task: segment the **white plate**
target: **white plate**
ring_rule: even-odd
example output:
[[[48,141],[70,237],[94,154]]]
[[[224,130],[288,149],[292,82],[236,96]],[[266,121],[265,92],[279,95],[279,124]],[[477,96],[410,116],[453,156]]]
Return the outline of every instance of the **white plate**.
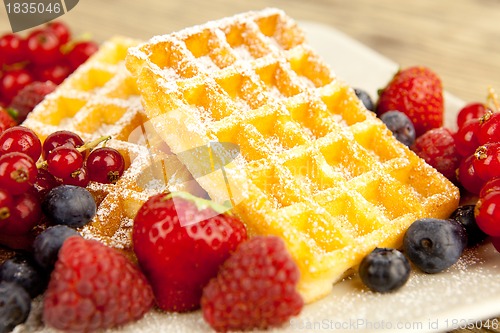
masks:
[[[362,286],[357,277],[334,285],[332,292],[329,296],[305,307],[300,315],[273,332],[306,332],[315,331],[370,332],[374,331],[437,332],[463,328],[469,323],[500,315],[500,256],[489,243],[472,250],[468,250],[457,264],[445,272],[433,275],[429,275],[413,272],[407,284],[397,292],[383,295],[371,292]],[[310,43],[325,59],[331,66],[339,77],[354,86],[366,89],[374,98],[378,89],[386,84],[398,68],[396,64],[332,28],[309,22],[301,22],[301,26],[307,31]],[[185,314],[168,314],[152,311],[139,321],[123,327],[119,332],[211,332],[210,328],[203,320],[200,312]],[[463,104],[459,99],[446,94],[447,111],[446,126],[455,127],[456,112]],[[30,320],[30,324],[17,327],[15,332],[51,332],[48,328],[41,329],[35,324],[36,320]],[[39,303],[32,313],[31,319],[36,318],[40,314]],[[492,327],[500,323],[491,320]]]

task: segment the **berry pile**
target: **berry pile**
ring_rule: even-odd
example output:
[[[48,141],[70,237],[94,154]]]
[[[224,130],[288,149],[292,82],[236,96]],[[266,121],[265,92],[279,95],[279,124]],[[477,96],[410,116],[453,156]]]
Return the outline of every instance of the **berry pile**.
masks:
[[[463,107],[457,115],[457,124],[458,128],[456,132],[443,126],[443,94],[441,82],[438,76],[429,69],[421,66],[416,66],[400,70],[380,93],[375,112],[393,133],[396,139],[408,146],[417,154],[451,181],[462,188],[465,197],[472,195],[478,197],[474,211],[477,224],[482,231],[492,238],[493,244],[500,244],[500,104],[494,91],[490,89],[486,103],[472,102]],[[355,89],[356,94],[367,108],[372,108],[374,104],[366,93],[359,89]]]
[[[455,144],[460,163],[456,172],[458,181],[464,190],[478,197],[474,212],[477,224],[482,231],[493,238],[500,238],[500,109],[500,105],[494,91],[490,89],[486,104],[480,103],[470,103],[460,110],[457,119],[458,130],[455,135]]]
[[[379,292],[388,292],[398,289],[407,281],[410,268],[405,262],[405,256],[418,268],[427,273],[435,273],[443,271],[457,262],[466,246],[475,246],[489,237],[496,249],[500,251],[500,104],[494,91],[490,88],[487,103],[469,103],[460,110],[457,116],[458,130],[455,132],[442,126],[443,115],[442,90],[439,78],[428,69],[420,67],[411,67],[399,71],[387,86],[380,91],[380,97],[376,104],[375,112],[391,131],[397,140],[408,146],[417,154],[451,181],[461,187],[464,197],[476,196],[477,204],[460,206],[447,220],[433,219],[423,219],[415,221],[406,232],[404,238],[404,255],[395,249],[377,249],[365,258],[359,268],[359,274],[361,279],[369,289]],[[356,88],[356,94],[369,110],[374,104],[366,93]]]
[[[227,207],[181,192],[160,194],[150,197],[139,210],[135,219],[132,236],[134,248],[139,264],[152,287],[157,306],[165,311],[187,312],[201,307],[205,319],[216,331],[239,330],[273,327],[281,325],[300,312],[303,306],[303,301],[296,288],[299,278],[299,269],[289,254],[283,241],[277,237],[253,237],[247,241],[247,232],[243,223],[227,211]]]
[[[375,103],[368,93],[359,88],[353,89],[356,95],[368,110],[375,112],[378,117],[385,123],[388,128],[394,135],[397,140],[409,147],[413,146],[415,139],[423,134],[427,131],[441,126],[443,122],[444,104],[442,83],[438,75],[429,68],[421,66],[414,66],[399,70],[385,87],[379,90],[379,98]]]
[[[63,219],[65,224],[83,226],[82,221],[75,222],[82,214],[86,216],[85,223],[91,219],[87,212],[77,213],[78,209],[86,211],[93,200],[90,195],[77,190],[75,194],[57,196],[49,191],[54,191],[61,185],[65,185],[62,191],[66,194],[70,193],[70,186],[78,186],[83,191],[87,191],[83,188],[91,181],[106,183],[114,183],[123,173],[125,166],[124,158],[119,151],[108,147],[96,147],[100,143],[109,139],[109,137],[103,137],[91,142],[85,143],[77,134],[67,131],[58,131],[49,135],[43,143],[31,129],[21,126],[16,126],[3,131],[0,135],[0,229],[1,235],[0,244],[16,248],[24,248],[29,247],[31,243],[13,242],[10,236],[24,238],[28,237],[41,222],[42,212],[48,217],[51,223],[60,223],[61,217],[65,213],[72,217]],[[59,211],[57,201],[62,207]],[[71,199],[71,204],[65,201]]]
[[[126,163],[120,152],[112,148],[98,145],[111,138],[104,137],[85,143],[77,134],[67,131],[57,131],[48,136],[43,143],[31,129],[21,126],[15,126],[0,132],[0,245],[23,251],[0,265],[0,332],[7,332],[27,319],[31,306],[31,299],[44,291],[52,271],[59,261],[59,252],[66,240],[80,235],[75,229],[83,226],[90,222],[96,213],[96,203],[94,198],[85,187],[90,181],[105,183],[114,183],[122,176]],[[152,294],[149,288],[140,283],[141,272],[122,255],[109,248],[100,252],[97,249],[105,245],[88,246],[87,249],[96,249],[85,254],[90,257],[100,256],[99,260],[108,257],[125,270],[120,278],[129,274],[134,281],[122,285],[141,300],[141,304],[118,309],[111,307],[110,313],[99,304],[100,309],[108,315],[114,315],[113,320],[84,322],[104,328],[136,319],[149,309],[152,302]],[[59,327],[56,319],[60,317],[58,308],[68,309],[67,304],[58,305],[54,299],[46,308],[47,322],[55,327]],[[54,279],[50,280],[51,286],[59,291],[63,289]],[[89,301],[82,297],[78,307]],[[140,296],[135,288],[147,291]],[[103,313],[97,312],[92,315],[101,318]],[[68,249],[68,256],[73,256],[73,249]],[[111,298],[118,298],[110,291]],[[121,311],[128,311],[125,316]],[[78,322],[71,325],[82,325]]]
[[[181,312],[190,311],[200,307],[200,301],[203,289],[210,280],[216,276],[220,265],[226,260],[239,244],[247,239],[246,227],[237,218],[224,212],[227,208],[218,206],[214,203],[183,192],[164,193],[153,196],[146,201],[139,210],[135,218],[132,236],[133,240],[134,250],[140,265],[151,284],[155,294],[157,304],[162,310]]]
[[[25,87],[30,86],[35,82],[51,82],[56,85],[60,83],[98,49],[98,45],[94,42],[89,40],[79,40],[73,39],[69,27],[64,23],[57,21],[52,21],[44,26],[34,29],[25,36],[13,33],[6,33],[0,36],[0,106],[6,107],[10,105],[16,109],[20,105],[25,107],[27,103],[15,98]],[[46,87],[42,88],[38,87],[28,89],[35,90],[41,97],[47,91]],[[20,110],[22,115],[18,121],[19,124],[25,116],[26,110]],[[23,94],[28,96],[28,91]]]
[[[415,220],[406,231],[403,238],[403,252],[393,249],[376,249],[364,258],[359,267],[359,275],[362,281],[370,290],[383,293],[395,291],[403,286],[408,280],[411,269],[410,262],[421,271],[430,274],[442,272],[452,266],[458,261],[466,247],[471,247],[483,241],[487,237],[477,225],[474,213],[474,206],[466,205],[457,208],[448,219],[424,218]]]
[[[118,326],[141,318],[153,305],[153,294],[150,286],[139,268],[120,252],[94,240],[84,240],[77,231],[65,225],[56,225],[46,229],[35,238],[33,253],[20,253],[0,265],[0,332],[8,332],[26,321],[31,310],[31,301],[35,297],[45,291],[43,307],[43,320],[46,325],[66,331],[89,332]],[[63,295],[71,295],[71,297],[60,297]]]

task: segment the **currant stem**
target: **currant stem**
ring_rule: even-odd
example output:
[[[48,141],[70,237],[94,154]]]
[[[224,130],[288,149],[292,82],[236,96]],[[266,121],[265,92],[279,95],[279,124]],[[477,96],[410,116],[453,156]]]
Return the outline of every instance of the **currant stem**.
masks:
[[[488,92],[487,100],[490,105],[491,103],[491,107],[494,111],[495,112],[499,112],[500,110],[500,104],[498,96],[495,91],[492,87],[489,87]]]
[[[98,146],[98,145],[102,143],[106,143],[108,141],[113,137],[109,136],[102,136],[92,141],[88,142],[81,146],[76,148],[80,153],[85,151],[87,150],[91,150]],[[43,161],[37,162],[36,166],[37,166],[38,169],[43,168],[47,166],[47,162],[45,160]]]

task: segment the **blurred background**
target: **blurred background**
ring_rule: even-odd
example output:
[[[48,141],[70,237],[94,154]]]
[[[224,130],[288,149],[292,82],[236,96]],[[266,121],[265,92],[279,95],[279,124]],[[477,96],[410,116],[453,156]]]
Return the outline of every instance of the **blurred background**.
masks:
[[[279,7],[299,21],[312,21],[324,24],[339,30],[389,58],[403,67],[417,64],[429,66],[442,77],[445,89],[465,101],[483,101],[490,85],[500,91],[500,17],[500,0],[407,0],[403,1],[391,0],[306,0],[146,0],[139,1],[125,0],[80,0],[79,4],[61,19],[69,25],[75,34],[90,33],[93,39],[99,42],[117,34],[143,39],[181,29],[185,27],[249,10],[270,7]],[[0,32],[11,30],[3,7],[0,11]]]

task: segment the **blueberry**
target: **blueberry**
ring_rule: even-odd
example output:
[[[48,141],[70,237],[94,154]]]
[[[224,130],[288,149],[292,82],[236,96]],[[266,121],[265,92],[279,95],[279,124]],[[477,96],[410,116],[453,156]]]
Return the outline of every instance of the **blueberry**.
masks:
[[[63,224],[73,228],[77,228],[85,225],[93,218],[96,213],[96,204],[94,199],[88,190],[82,187],[69,185],[60,185],[60,186],[53,188],[45,197],[42,203],[42,209],[46,216],[55,224]]]
[[[394,110],[383,113],[380,118],[386,125],[393,134],[397,140],[401,142],[407,146],[411,146],[415,141],[416,137],[416,133],[412,122],[407,115],[399,111]]]
[[[14,327],[25,322],[31,309],[31,299],[27,291],[16,283],[12,282],[2,281],[0,284],[0,333],[6,333],[12,331]]]
[[[373,291],[383,293],[391,292],[400,288],[407,282],[410,274],[410,266],[409,262],[401,252],[395,249],[377,248],[363,259],[359,267],[359,274],[361,279],[366,286]]]
[[[365,91],[359,88],[354,88],[355,93],[358,98],[359,98],[366,108],[367,109],[373,112],[374,112],[375,108],[374,102],[373,101],[370,95]]]
[[[66,239],[72,236],[77,236],[81,235],[75,230],[65,225],[57,225],[48,228],[38,235],[35,239],[33,244],[34,252],[34,256],[37,263],[47,271],[51,272],[58,257],[58,253],[62,245]]]
[[[467,246],[473,246],[481,242],[487,238],[487,234],[484,233],[478,226],[476,222],[474,213],[475,205],[464,205],[457,208],[452,214],[449,218],[456,220],[464,226],[467,233],[468,238],[468,242]]]
[[[412,263],[426,273],[436,273],[444,270],[451,266],[457,262],[467,244],[467,235],[464,227],[458,222],[454,220],[446,220],[430,218],[424,218],[415,221],[408,229],[404,235],[403,244],[404,251]]]
[[[48,276],[42,268],[38,266],[34,259],[28,254],[20,253],[5,261],[0,267],[0,277],[2,281],[14,282],[23,287],[29,294],[32,299],[44,291],[48,281]]]

